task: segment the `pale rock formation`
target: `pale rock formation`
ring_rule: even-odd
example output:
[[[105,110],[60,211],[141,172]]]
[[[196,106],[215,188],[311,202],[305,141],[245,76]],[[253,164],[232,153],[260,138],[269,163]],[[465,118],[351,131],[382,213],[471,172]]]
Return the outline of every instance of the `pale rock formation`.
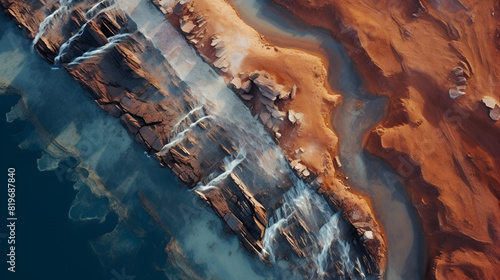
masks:
[[[487,96],[482,99],[482,101],[485,105],[486,107],[490,109],[490,111],[489,115],[492,120],[496,121],[500,119],[500,106],[498,102],[494,98]]]

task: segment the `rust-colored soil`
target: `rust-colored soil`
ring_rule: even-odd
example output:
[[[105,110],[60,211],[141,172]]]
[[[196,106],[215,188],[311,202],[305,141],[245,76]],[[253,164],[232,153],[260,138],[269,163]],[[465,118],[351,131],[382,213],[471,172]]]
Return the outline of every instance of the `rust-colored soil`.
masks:
[[[391,98],[388,119],[372,132],[367,143],[368,150],[387,161],[406,179],[405,184],[424,226],[429,259],[426,275],[426,279],[498,279],[500,264],[500,124],[489,117],[490,110],[481,101],[487,95],[500,101],[500,10],[498,1],[472,1],[468,0],[432,1],[374,1],[300,0],[294,1],[274,0],[288,9],[297,17],[311,24],[330,30],[344,45],[362,73],[368,88],[373,93],[386,95]],[[449,89],[458,89],[466,94],[454,99],[449,98]]]

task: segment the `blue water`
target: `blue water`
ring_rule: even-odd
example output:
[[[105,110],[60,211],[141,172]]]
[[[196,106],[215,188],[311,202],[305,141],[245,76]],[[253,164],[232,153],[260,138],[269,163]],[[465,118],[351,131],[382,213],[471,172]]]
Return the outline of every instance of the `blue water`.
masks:
[[[38,150],[21,150],[17,145],[34,130],[33,125],[28,122],[7,123],[5,116],[21,97],[17,95],[0,95],[0,129],[1,133],[0,144],[0,169],[4,174],[3,178],[7,181],[7,169],[12,167],[16,169],[15,177],[16,181],[16,215],[18,219],[16,226],[16,273],[7,272],[6,256],[8,244],[5,239],[0,239],[0,279],[73,279],[77,280],[98,279],[111,279],[101,268],[98,261],[89,245],[88,241],[112,230],[116,221],[116,216],[110,215],[104,223],[88,223],[84,225],[78,224],[69,220],[67,214],[70,206],[76,194],[72,187],[73,182],[65,180],[60,181],[55,173],[39,172],[36,163],[41,154]],[[2,210],[1,220],[3,225],[6,221],[6,210],[7,192],[4,188],[0,195]],[[6,228],[2,226],[0,234],[6,233]]]
[[[277,266],[273,271],[241,248],[236,236],[223,234],[223,225],[219,218],[192,193],[187,190],[169,170],[159,167],[156,161],[144,155],[142,149],[123,128],[118,121],[98,108],[88,94],[62,69],[51,70],[51,66],[29,50],[31,43],[15,27],[2,16],[0,36],[0,82],[20,87],[28,108],[27,121],[2,122],[2,148],[6,149],[5,154],[18,159],[2,158],[2,163],[13,164],[16,159],[20,165],[19,178],[30,178],[29,186],[19,192],[20,199],[25,196],[31,199],[24,207],[19,201],[19,217],[26,216],[31,222],[26,230],[20,224],[18,238],[31,246],[19,245],[19,272],[15,279],[118,279],[123,272],[141,279],[189,278],[236,279],[287,278]],[[331,79],[341,81],[333,84],[345,91],[359,92],[360,80],[354,73],[351,64],[342,71],[330,68]],[[348,60],[335,41],[322,42],[325,49],[331,50],[331,66]],[[17,101],[18,97],[1,95],[2,117]],[[160,219],[156,222],[141,204],[140,195],[146,198]],[[181,253],[165,255],[165,248],[173,241],[178,242]],[[355,95],[351,99],[372,100],[365,95]],[[357,118],[344,118],[362,128]],[[359,154],[358,147],[353,147],[354,155]],[[347,162],[353,154],[346,158],[346,167],[353,166]],[[352,104],[345,95],[344,104]],[[50,172],[39,172],[38,168],[46,169]],[[20,251],[35,249],[36,253]],[[19,144],[28,149],[19,150]],[[76,270],[79,278],[73,275]]]
[[[54,69],[37,54],[31,52],[31,43],[12,23],[0,16],[0,88],[9,85],[18,89],[23,98],[1,94],[2,114],[2,147],[12,160],[2,157],[2,164],[18,164],[20,178],[30,178],[29,182],[18,184],[27,192],[19,191],[19,197],[29,197],[29,202],[19,202],[19,217],[25,217],[27,228],[18,228],[19,241],[23,235],[24,245],[20,240],[18,271],[13,279],[119,279],[123,274],[136,276],[136,279],[178,279],[182,277],[189,279],[265,279],[287,277],[279,268],[271,269],[240,246],[235,234],[225,234],[223,223],[199,197],[185,187],[168,169],[160,167],[156,160],[147,156],[139,145],[123,127],[119,120],[107,114],[97,106],[91,97],[62,69]],[[5,114],[19,100],[26,105],[17,118],[10,116],[12,123],[6,123]],[[145,198],[158,220],[145,210],[141,197]],[[177,249],[166,254],[166,246],[178,243]],[[48,170],[41,173],[38,169]]]

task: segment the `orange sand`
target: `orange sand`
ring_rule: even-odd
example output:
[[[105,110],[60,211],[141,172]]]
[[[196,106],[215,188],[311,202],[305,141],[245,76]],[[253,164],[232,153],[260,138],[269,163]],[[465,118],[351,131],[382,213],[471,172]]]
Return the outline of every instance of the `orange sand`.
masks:
[[[488,117],[489,112],[481,101],[484,96],[491,96],[500,101],[500,67],[498,63],[500,56],[500,10],[498,0],[474,1],[468,0],[445,1],[440,8],[432,1],[341,1],[333,0],[299,1],[276,0],[295,15],[311,24],[328,29],[343,42],[362,73],[370,92],[390,96],[389,118],[371,133],[367,146],[370,151],[387,160],[406,180],[406,186],[419,213],[425,230],[429,260],[426,279],[497,279],[500,261],[500,122],[495,122]],[[453,100],[448,95],[448,90],[456,85],[451,70],[458,66],[463,68],[467,79],[466,94]]]

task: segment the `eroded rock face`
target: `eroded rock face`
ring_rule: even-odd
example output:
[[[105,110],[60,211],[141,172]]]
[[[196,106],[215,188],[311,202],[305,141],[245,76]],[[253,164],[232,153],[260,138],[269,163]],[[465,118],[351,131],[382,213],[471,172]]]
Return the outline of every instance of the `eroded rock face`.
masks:
[[[312,57],[308,54],[281,48],[273,47],[262,36],[240,19],[233,8],[224,1],[209,1],[199,0],[183,3],[177,1],[173,3],[153,0],[161,12],[175,25],[179,24],[179,31],[193,45],[204,60],[209,63],[251,110],[255,119],[260,121],[273,136],[283,150],[290,165],[297,159],[302,161],[299,169],[292,167],[298,176],[309,182],[320,182],[322,193],[335,193],[335,200],[345,216],[352,224],[362,222],[366,228],[358,228],[358,241],[362,239],[363,230],[373,229],[376,237],[363,245],[376,265],[374,271],[383,271],[386,263],[386,248],[382,231],[366,200],[362,197],[351,193],[344,182],[339,181],[337,172],[333,164],[334,158],[337,154],[337,139],[331,128],[326,126],[324,119],[339,102],[339,95],[327,91],[324,86],[325,82],[324,66],[318,57]],[[199,24],[188,31],[181,27],[189,21]],[[298,154],[293,151],[303,145],[306,150]],[[354,218],[353,213],[362,213]]]
[[[382,273],[381,264],[358,240],[363,233],[358,232],[342,218],[338,211],[342,204],[328,205],[324,198],[305,185],[287,165],[281,153],[267,136],[256,137],[254,131],[217,112],[209,102],[202,101],[179,76],[162,54],[137,28],[134,22],[122,11],[106,2],[83,1],[74,4],[66,2],[46,4],[40,2],[22,3],[2,1],[6,11],[20,23],[34,41],[34,47],[48,62],[64,67],[92,96],[100,107],[121,120],[124,125],[143,147],[163,165],[167,166],[183,181],[208,203],[240,240],[246,248],[268,261],[270,254],[279,254],[283,258],[293,259],[303,275],[310,275],[315,259],[303,260],[307,256],[320,254],[322,250],[328,250],[334,241],[319,243],[320,238],[325,238],[319,229],[328,223],[329,231],[335,231],[345,242],[349,257],[334,264],[334,254],[325,257],[329,278],[334,267],[343,274],[360,275],[364,272],[377,274]],[[285,99],[295,94],[296,86],[287,91],[273,83],[267,78],[252,82],[245,81],[240,84],[237,80],[234,85],[246,92],[255,86],[277,98]],[[322,204],[317,213],[300,208],[302,204],[293,203],[287,197],[300,198],[310,202]],[[276,224],[283,218],[277,209],[296,213],[285,220],[287,227],[282,229]],[[263,118],[268,120],[282,118],[282,112],[270,110]],[[186,22],[182,26],[186,33],[192,31],[194,23]],[[324,196],[339,202],[335,194],[328,192]],[[314,220],[315,214],[321,215],[323,224]],[[276,231],[266,234],[273,224]],[[303,176],[309,177],[309,173],[302,171]],[[256,122],[249,122],[248,126],[255,126]],[[36,15],[28,19],[27,14]],[[196,26],[203,26],[202,20]]]

